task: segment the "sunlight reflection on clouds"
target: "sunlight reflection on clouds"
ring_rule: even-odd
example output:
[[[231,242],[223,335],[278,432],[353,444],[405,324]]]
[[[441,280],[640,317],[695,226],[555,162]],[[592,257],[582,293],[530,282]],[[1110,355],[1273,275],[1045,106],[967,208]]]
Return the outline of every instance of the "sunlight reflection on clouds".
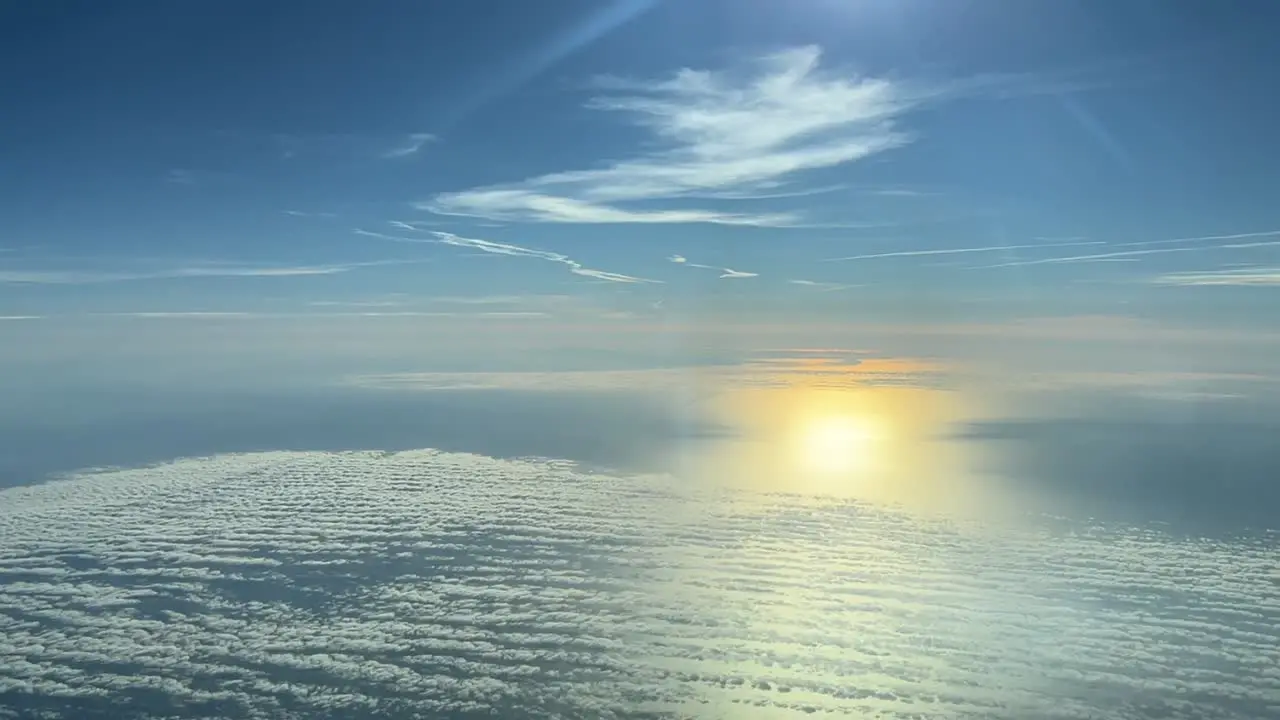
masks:
[[[0,705],[31,714],[56,708],[89,717],[139,709],[224,717],[284,717],[560,715],[578,717],[802,717],[814,712],[893,718],[1259,718],[1277,711],[1280,609],[1267,591],[1275,538],[1179,539],[1150,529],[1071,522],[1030,531],[927,518],[852,500],[774,494],[741,502],[750,492],[693,486],[669,477],[591,476],[562,461],[497,461],[477,456],[420,451],[401,453],[265,453],[190,460],[145,469],[89,474],[51,484],[0,491]]]

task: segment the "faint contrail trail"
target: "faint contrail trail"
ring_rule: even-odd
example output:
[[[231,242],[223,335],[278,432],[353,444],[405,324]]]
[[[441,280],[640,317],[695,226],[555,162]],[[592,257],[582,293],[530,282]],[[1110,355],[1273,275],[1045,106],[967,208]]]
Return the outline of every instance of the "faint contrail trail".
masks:
[[[657,6],[662,0],[614,0],[600,5],[604,6],[541,45],[528,55],[517,59],[495,77],[491,78],[469,97],[452,105],[452,110],[439,127],[442,132],[489,103],[513,91],[576,52],[585,48],[615,30]]]
[[[899,251],[832,258],[823,261],[832,262],[897,257],[904,257],[994,252],[1009,250],[1034,249],[1052,247],[1068,247],[1106,244],[1105,241],[1076,241],[1078,242],[1046,243],[959,248]]]

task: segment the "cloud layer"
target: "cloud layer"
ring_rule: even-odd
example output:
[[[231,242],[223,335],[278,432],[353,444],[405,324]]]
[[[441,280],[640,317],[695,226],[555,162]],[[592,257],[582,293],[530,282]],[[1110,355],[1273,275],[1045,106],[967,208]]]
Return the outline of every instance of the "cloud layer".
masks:
[[[136,470],[106,472],[0,494],[0,706],[24,715],[281,717],[418,716],[721,717],[725,712],[801,718],[815,712],[916,718],[1265,717],[1280,711],[1280,610],[1268,596],[1270,540],[1178,540],[1149,531],[1097,525],[1054,534],[986,531],[865,506],[778,497],[746,514],[731,501],[667,479],[594,476],[553,461],[509,461],[417,450],[405,453],[281,453],[223,456]]]
[[[666,79],[644,81],[602,80],[603,94],[589,103],[589,108],[619,113],[651,133],[658,149],[598,168],[552,173],[515,182],[437,195],[420,206],[435,213],[499,220],[568,223],[679,223],[704,222],[737,225],[790,225],[805,222],[798,213],[728,212],[708,207],[674,207],[672,201],[705,198],[751,199],[766,194],[807,194],[814,188],[798,186],[810,171],[847,164],[904,144],[910,137],[897,127],[896,120],[920,99],[895,82],[821,69],[821,51],[815,47],[799,47],[758,59],[745,68],[721,71],[685,69]]]

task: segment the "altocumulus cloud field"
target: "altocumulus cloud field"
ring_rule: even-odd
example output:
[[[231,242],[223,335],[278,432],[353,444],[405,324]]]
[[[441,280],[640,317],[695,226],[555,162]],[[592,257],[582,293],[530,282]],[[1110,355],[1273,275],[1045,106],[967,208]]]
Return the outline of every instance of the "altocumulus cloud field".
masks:
[[[0,493],[0,717],[230,717],[798,717],[814,714],[893,718],[1262,718],[1280,715],[1280,622],[1274,534],[1214,540],[1177,537],[1149,529],[1067,523],[1035,530],[994,529],[920,518],[863,504],[774,495],[744,503],[739,492],[699,490],[663,477],[622,477],[588,474],[566,463],[415,451],[399,453],[280,453],[225,455],[133,470],[99,472]]]

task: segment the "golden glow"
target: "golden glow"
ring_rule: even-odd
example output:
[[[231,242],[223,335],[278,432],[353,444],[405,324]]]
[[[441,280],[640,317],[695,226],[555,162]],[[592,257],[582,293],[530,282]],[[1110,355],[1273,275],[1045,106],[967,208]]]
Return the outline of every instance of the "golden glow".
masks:
[[[872,421],[854,416],[836,415],[815,418],[802,424],[799,434],[798,451],[800,463],[808,470],[824,473],[845,473],[864,472],[874,468],[877,460],[876,454],[881,451],[879,434]]]
[[[757,493],[786,493],[822,498],[851,498],[927,510],[984,512],[994,503],[971,445],[948,437],[957,427],[981,414],[963,394],[922,385],[882,384],[882,378],[932,372],[932,366],[915,361],[883,359],[846,364],[830,361],[805,359],[757,365],[753,374],[724,385],[712,405],[717,420],[738,430],[734,438],[690,443],[685,449],[683,476],[710,480],[751,493],[739,496],[744,503]]]

